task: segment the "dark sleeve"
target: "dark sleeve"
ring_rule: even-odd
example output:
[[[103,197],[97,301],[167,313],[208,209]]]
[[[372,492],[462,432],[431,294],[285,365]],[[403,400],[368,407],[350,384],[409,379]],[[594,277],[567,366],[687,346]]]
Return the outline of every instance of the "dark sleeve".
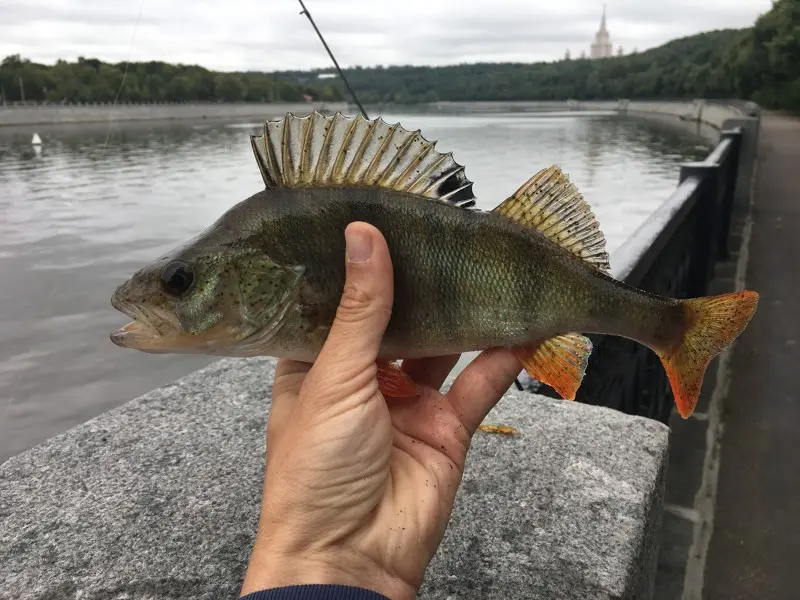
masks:
[[[240,598],[240,600],[391,600],[376,592],[362,588],[329,584],[312,584],[310,585],[300,585],[269,589],[252,593]]]

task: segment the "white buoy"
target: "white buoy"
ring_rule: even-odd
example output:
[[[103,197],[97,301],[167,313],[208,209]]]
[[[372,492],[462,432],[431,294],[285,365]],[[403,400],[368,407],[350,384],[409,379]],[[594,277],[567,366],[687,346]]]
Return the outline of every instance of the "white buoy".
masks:
[[[42,141],[38,133],[34,133],[32,139],[32,144],[37,146],[42,144]]]

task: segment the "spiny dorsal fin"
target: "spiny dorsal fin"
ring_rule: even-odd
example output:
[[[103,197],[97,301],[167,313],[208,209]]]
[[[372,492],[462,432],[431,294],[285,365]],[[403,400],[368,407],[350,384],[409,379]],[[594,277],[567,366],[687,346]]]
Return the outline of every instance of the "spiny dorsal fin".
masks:
[[[611,272],[605,239],[595,215],[576,187],[558,167],[554,165],[538,172],[511,196],[493,210],[521,224],[537,229],[555,243],[607,273]]]
[[[427,141],[419,131],[408,131],[398,124],[390,125],[380,118],[369,120],[361,116],[347,117],[338,112],[328,117],[315,111],[307,116],[299,117],[289,113],[281,119],[265,122],[263,136],[251,136],[252,147],[263,178],[267,187],[374,187],[414,194],[468,208],[475,206],[471,180],[466,178],[464,167],[454,160],[451,153],[444,154],[435,150],[436,141]]]

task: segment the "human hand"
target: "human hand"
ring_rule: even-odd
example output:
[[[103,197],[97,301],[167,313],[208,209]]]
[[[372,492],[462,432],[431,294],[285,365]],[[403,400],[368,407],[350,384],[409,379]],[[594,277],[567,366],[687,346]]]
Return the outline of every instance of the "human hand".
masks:
[[[334,583],[372,589],[394,600],[414,598],[423,580],[424,573],[446,530],[473,433],[520,372],[520,364],[509,351],[498,349],[483,352],[459,375],[446,395],[438,390],[457,361],[458,356],[404,362],[402,368],[422,387],[417,399],[385,399],[378,389],[376,361],[381,340],[391,315],[393,284],[391,259],[384,237],[371,225],[354,222],[346,231],[348,254],[346,283],[335,320],[324,347],[313,365],[289,360],[279,361],[273,388],[273,401],[267,429],[267,465],[259,529],[241,595],[268,588],[315,583]]]

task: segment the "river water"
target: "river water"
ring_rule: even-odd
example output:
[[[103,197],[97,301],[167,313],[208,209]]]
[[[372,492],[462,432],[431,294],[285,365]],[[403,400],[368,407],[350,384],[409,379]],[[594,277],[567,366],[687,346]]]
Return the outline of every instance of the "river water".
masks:
[[[206,227],[226,209],[263,187],[249,144],[248,134],[259,131],[256,123],[169,123],[120,125],[100,124],[37,128],[43,142],[40,152],[30,145],[33,128],[0,129],[0,461],[119,404],[210,363],[206,357],[147,355],[117,348],[108,339],[110,331],[129,320],[112,309],[108,301],[114,288],[138,267]],[[668,197],[677,182],[679,163],[704,157],[709,147],[695,136],[610,115],[565,113],[440,115],[384,114],[388,122],[401,121],[406,128],[420,128],[427,139],[439,139],[438,149],[454,152],[455,159],[465,165],[482,208],[491,209],[539,169],[556,162],[567,172],[596,211],[612,252]]]

